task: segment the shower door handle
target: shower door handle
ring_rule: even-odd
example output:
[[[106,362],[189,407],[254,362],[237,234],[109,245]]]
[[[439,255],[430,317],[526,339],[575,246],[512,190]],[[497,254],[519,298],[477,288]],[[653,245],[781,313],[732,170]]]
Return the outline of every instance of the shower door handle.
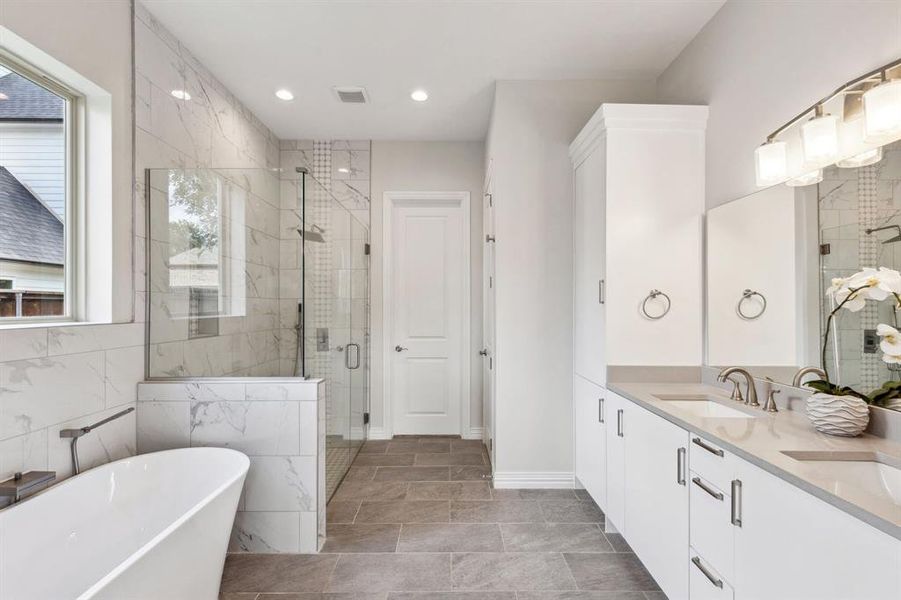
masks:
[[[355,343],[348,343],[345,348],[345,364],[346,368],[350,370],[354,370],[359,368],[361,363],[360,348],[359,344]],[[350,354],[350,350],[352,346],[356,352],[354,352],[355,358],[353,365],[349,362]]]

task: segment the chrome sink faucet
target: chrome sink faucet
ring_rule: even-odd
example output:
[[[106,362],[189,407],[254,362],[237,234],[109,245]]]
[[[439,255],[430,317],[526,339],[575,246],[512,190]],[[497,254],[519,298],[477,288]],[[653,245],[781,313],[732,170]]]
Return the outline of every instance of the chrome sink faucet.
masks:
[[[739,367],[729,367],[722,370],[717,377],[717,380],[721,382],[731,381],[737,388],[738,384],[734,380],[729,378],[734,374],[740,375],[745,378],[747,386],[747,399],[744,400],[744,404],[753,407],[759,407],[758,397],[753,377],[747,370]],[[733,393],[733,399],[741,401],[741,394],[739,389],[737,395],[734,388]]]
[[[793,387],[801,387],[803,378],[809,374],[815,374],[824,380],[828,377],[823,369],[813,366],[807,366],[809,367],[804,367],[798,370],[793,379],[792,384]]]

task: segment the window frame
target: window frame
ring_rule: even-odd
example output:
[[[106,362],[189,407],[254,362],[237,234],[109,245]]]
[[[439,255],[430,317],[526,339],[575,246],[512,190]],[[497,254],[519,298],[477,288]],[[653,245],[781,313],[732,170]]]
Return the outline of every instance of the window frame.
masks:
[[[78,224],[81,208],[79,204],[79,182],[83,180],[81,165],[77,159],[79,155],[78,142],[83,136],[83,120],[79,118],[83,98],[79,93],[4,49],[0,48],[0,66],[17,74],[61,97],[65,100],[63,117],[64,137],[64,171],[65,215],[63,223],[65,254],[63,269],[64,279],[63,314],[55,316],[15,317],[0,317],[0,329],[31,325],[71,323],[76,322],[79,308],[76,297],[78,280],[81,274],[77,273]]]

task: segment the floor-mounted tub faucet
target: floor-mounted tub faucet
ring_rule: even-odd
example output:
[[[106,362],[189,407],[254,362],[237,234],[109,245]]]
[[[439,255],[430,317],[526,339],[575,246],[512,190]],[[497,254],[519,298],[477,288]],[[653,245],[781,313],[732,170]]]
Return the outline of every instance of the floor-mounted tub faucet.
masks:
[[[133,406],[90,425],[80,428],[63,429],[59,433],[60,438],[72,438],[71,449],[71,454],[74,474],[77,475],[81,472],[78,456],[77,443],[80,437],[103,425],[121,417],[135,410]]]

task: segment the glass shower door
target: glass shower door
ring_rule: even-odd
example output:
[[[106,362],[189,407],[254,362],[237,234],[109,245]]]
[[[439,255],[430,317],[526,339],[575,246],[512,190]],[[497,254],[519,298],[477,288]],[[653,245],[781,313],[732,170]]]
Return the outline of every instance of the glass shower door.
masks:
[[[368,229],[348,212],[350,219],[351,256],[350,287],[351,296],[350,353],[348,362],[350,383],[350,439],[351,455],[355,456],[366,437],[368,432],[369,362],[369,278]]]

